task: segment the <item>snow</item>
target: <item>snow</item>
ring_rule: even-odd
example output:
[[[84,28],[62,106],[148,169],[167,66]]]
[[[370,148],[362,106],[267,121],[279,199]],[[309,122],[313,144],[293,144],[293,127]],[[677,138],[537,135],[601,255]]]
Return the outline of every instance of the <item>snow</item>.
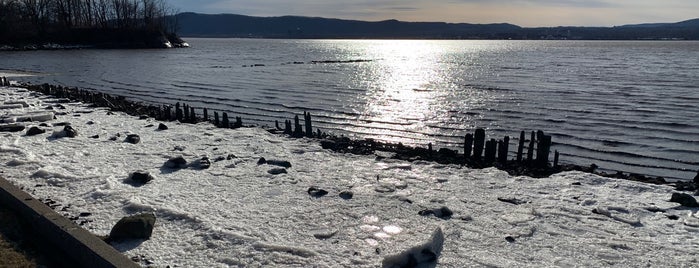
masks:
[[[430,262],[436,254],[438,267],[497,266],[502,267],[582,266],[691,266],[698,261],[695,253],[699,250],[699,216],[696,209],[689,209],[668,201],[673,191],[671,187],[606,178],[579,172],[562,173],[543,179],[511,176],[496,169],[472,169],[423,161],[408,162],[376,157],[341,154],[322,149],[316,140],[292,139],[269,133],[261,128],[218,129],[204,122],[196,125],[164,122],[170,129],[157,131],[159,122],[149,119],[144,120],[78,103],[62,103],[65,109],[45,109],[58,104],[53,99],[18,88],[0,87],[0,119],[51,112],[57,117],[47,121],[47,133],[25,137],[24,132],[0,132],[0,174],[37,198],[56,200],[55,210],[70,218],[85,212],[92,213],[75,220],[96,235],[107,235],[114,224],[122,217],[144,212],[156,213],[157,219],[151,240],[122,242],[112,245],[128,256],[140,256],[157,266],[194,267],[376,267],[407,263],[414,257],[427,267],[435,267]],[[167,160],[181,155],[191,164],[206,156],[211,160],[211,167],[203,170],[194,166],[176,170],[163,166]],[[155,179],[140,187],[125,182],[130,174],[139,170],[150,172]],[[257,163],[260,157],[292,163],[286,174],[272,175],[267,171],[281,166]],[[421,216],[418,212],[446,207],[454,213],[451,217]],[[62,130],[61,122],[68,122],[79,134],[74,138],[52,136]],[[325,190],[329,194],[313,198],[308,192],[310,186]],[[140,144],[123,142],[128,134],[139,134]],[[353,193],[352,199],[342,199],[338,193],[349,190]],[[27,126],[38,126],[40,122],[18,122]],[[27,105],[11,106],[20,101]]]

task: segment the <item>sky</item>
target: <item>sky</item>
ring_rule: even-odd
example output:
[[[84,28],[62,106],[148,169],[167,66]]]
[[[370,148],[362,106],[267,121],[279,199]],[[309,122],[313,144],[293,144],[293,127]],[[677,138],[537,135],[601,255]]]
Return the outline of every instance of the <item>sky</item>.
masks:
[[[396,19],[406,21],[435,21],[477,23],[496,23],[505,22],[527,27],[544,26],[610,26],[654,22],[676,22],[699,17],[699,0],[509,0],[354,0],[169,0],[170,4],[181,12],[195,12],[212,14],[229,13],[256,16],[271,16],[294,15],[376,21],[390,19]]]

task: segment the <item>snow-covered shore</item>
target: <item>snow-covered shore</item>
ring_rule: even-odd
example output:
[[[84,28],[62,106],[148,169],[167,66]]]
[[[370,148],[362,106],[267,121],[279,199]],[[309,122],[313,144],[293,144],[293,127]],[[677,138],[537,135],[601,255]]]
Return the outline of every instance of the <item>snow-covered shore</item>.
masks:
[[[60,103],[53,99],[20,88],[0,88],[0,103],[23,101],[27,104],[0,109],[0,117],[9,122],[14,115],[55,113],[57,120],[21,123],[48,131],[42,134],[27,137],[26,132],[0,132],[0,174],[97,235],[106,235],[117,221],[124,216],[145,212],[154,212],[158,220],[150,240],[114,244],[125,255],[141,257],[143,265],[192,267],[213,266],[278,267],[377,267],[387,257],[423,244],[434,249],[439,267],[497,266],[501,267],[582,266],[693,266],[698,261],[694,254],[699,248],[699,216],[696,209],[689,209],[668,201],[673,190],[670,186],[654,185],[608,178],[577,172],[562,173],[543,179],[511,176],[494,168],[478,170],[428,162],[405,162],[382,157],[339,154],[321,148],[317,141],[306,139],[289,139],[271,134],[260,128],[220,129],[206,123],[194,125],[165,122],[168,130],[158,130],[159,122],[120,114],[78,103]],[[148,171],[156,179],[140,187],[125,182],[130,173],[138,170]],[[166,160],[182,155],[192,166],[176,171],[163,166]],[[281,167],[257,162],[261,158],[291,162],[285,173],[274,175]],[[64,121],[79,132],[76,138],[60,137]],[[317,198],[308,193],[311,186],[329,193]],[[138,134],[141,142],[134,144],[125,141],[128,134]],[[196,163],[204,157],[210,158],[211,166],[205,169]],[[445,211],[444,206],[454,215],[440,218],[434,215]],[[436,230],[443,232],[443,243],[432,237]]]

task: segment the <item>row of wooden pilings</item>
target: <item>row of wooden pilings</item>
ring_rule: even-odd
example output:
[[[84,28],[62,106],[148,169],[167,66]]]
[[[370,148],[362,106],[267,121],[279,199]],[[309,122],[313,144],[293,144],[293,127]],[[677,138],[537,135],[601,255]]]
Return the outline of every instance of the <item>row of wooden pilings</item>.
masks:
[[[486,165],[495,163],[508,164],[510,137],[506,136],[500,140],[493,139],[487,140],[485,130],[481,128],[477,128],[474,134],[466,134],[464,140],[464,158],[469,162],[481,163]],[[526,132],[521,130],[515,161],[519,163],[527,163],[532,166],[545,167],[549,165],[549,158],[552,142],[552,136],[546,135],[540,130],[536,132],[532,131],[530,137],[525,158],[524,154],[526,139]],[[559,160],[559,152],[555,150],[553,167],[557,167]]]
[[[9,81],[6,77],[2,76],[4,77],[0,77],[0,86],[10,86],[10,82]]]

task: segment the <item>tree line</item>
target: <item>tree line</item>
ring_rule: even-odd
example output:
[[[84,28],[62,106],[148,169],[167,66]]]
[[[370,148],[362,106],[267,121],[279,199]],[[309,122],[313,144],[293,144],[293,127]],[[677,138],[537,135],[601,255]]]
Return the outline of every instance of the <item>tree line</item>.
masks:
[[[9,40],[17,42],[66,40],[60,36],[68,34],[68,38],[75,38],[76,33],[106,33],[118,31],[123,32],[146,32],[166,34],[176,32],[176,23],[165,18],[176,13],[164,0],[0,0],[0,42]]]

